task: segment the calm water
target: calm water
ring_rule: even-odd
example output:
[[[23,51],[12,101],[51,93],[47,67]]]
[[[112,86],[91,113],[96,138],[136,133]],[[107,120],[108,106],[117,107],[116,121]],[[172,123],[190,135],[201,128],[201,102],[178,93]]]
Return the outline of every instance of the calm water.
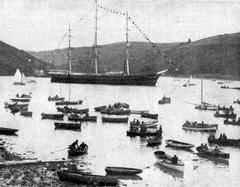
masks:
[[[14,152],[21,153],[27,156],[42,159],[56,159],[67,158],[67,150],[60,151],[53,154],[51,152],[65,148],[76,139],[86,142],[89,146],[89,151],[87,155],[77,158],[82,160],[78,166],[97,174],[105,174],[104,168],[107,166],[120,166],[142,168],[143,172],[140,176],[143,180],[123,180],[121,185],[136,186],[240,186],[240,175],[240,148],[223,147],[222,150],[231,154],[229,165],[218,164],[203,158],[199,158],[191,152],[176,150],[166,147],[164,143],[166,139],[175,139],[185,141],[197,145],[207,142],[208,133],[193,132],[189,132],[182,130],[182,124],[187,120],[205,121],[211,123],[218,123],[219,125],[216,135],[217,137],[221,133],[226,133],[229,138],[240,138],[240,126],[223,125],[223,119],[219,119],[213,117],[213,112],[197,111],[192,103],[200,103],[200,79],[193,79],[197,86],[188,88],[182,87],[185,79],[164,78],[160,78],[156,87],[124,86],[90,85],[84,85],[76,84],[72,85],[64,84],[50,83],[50,79],[37,79],[37,84],[29,84],[25,86],[12,86],[12,77],[0,77],[0,90],[1,94],[0,101],[1,105],[0,114],[1,126],[19,128],[18,136],[1,136],[12,148]],[[129,103],[131,109],[140,110],[148,110],[159,115],[159,121],[163,128],[163,141],[162,145],[152,148],[146,146],[146,138],[131,138],[126,136],[127,124],[114,124],[106,123],[102,124],[100,114],[94,112],[93,107],[108,104],[112,104],[115,102],[124,102]],[[98,123],[83,123],[82,131],[78,132],[61,130],[54,130],[54,123],[50,120],[41,120],[41,112],[56,112],[56,108],[53,102],[48,102],[46,97],[60,94],[68,98],[70,96],[71,100],[84,100],[83,104],[79,108],[90,108],[90,115],[98,115]],[[221,89],[217,82],[209,80],[204,80],[204,100],[207,102],[229,106],[230,104],[234,106],[235,112],[240,116],[240,105],[234,105],[231,103],[240,96],[240,91],[235,90]],[[32,99],[29,106],[29,110],[33,112],[33,118],[27,118],[17,114],[13,115],[4,108],[4,102],[18,93],[27,93],[32,91]],[[183,174],[167,170],[158,165],[154,156],[153,152],[160,149],[164,150],[171,155],[176,154],[185,162],[185,170]],[[172,98],[172,103],[169,105],[158,105],[158,101],[164,94]],[[226,84],[230,86],[240,86],[240,82],[233,82]],[[140,117],[137,115],[131,115],[131,119]]]

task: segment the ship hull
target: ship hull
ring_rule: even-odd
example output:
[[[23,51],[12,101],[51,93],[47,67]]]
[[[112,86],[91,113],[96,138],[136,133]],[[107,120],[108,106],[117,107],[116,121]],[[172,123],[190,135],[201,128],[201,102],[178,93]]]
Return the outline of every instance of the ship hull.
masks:
[[[51,82],[67,83],[71,83],[90,84],[100,84],[119,85],[138,85],[155,86],[156,82],[159,77],[160,76],[156,74],[148,75],[132,75],[128,76],[124,75],[104,75],[84,74],[50,74],[51,78]]]

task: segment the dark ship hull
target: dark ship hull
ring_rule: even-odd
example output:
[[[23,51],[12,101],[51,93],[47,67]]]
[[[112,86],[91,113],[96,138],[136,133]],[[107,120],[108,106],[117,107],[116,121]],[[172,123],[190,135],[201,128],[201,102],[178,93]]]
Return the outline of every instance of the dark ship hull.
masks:
[[[160,75],[159,73],[148,75],[112,75],[98,74],[100,75],[92,74],[79,74],[71,73],[73,74],[59,73],[49,73],[49,74],[51,78],[51,82],[68,83],[73,83],[92,84],[100,84],[119,85],[138,85],[155,86],[158,79]]]

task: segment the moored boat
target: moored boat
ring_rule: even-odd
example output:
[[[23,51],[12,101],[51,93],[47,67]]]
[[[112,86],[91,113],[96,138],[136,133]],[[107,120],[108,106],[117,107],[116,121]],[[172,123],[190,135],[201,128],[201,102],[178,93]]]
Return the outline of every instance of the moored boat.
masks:
[[[9,100],[12,100],[10,101],[17,102],[29,102],[30,100],[30,98],[13,98]]]
[[[201,123],[194,122],[190,122],[186,121],[183,125],[182,128],[185,130],[200,131],[216,131],[218,129],[218,125],[216,124],[207,124],[203,122]]]
[[[168,139],[167,141],[166,139],[166,144],[169,146],[179,148],[188,149],[194,147],[194,145],[189,143],[182,142],[174,140]]]
[[[103,106],[99,106],[94,108],[96,112],[99,112],[106,109],[108,107],[105,105]]]
[[[229,125],[233,125],[240,126],[240,119],[239,117],[237,121],[234,119],[229,120],[227,117],[224,121],[224,124]]]
[[[175,170],[183,172],[184,170],[184,163],[176,157],[173,157],[167,154],[163,151],[157,151],[153,153],[158,160],[159,164],[165,167]]]
[[[0,127],[0,128],[0,134],[9,135],[13,135],[19,130],[17,129],[10,128]]]
[[[58,105],[80,105],[84,102],[81,100],[77,101],[59,101],[54,104]]]
[[[82,116],[75,114],[73,114],[69,116],[68,119],[70,121],[78,121],[85,122],[89,121],[92,122],[96,122],[97,120],[97,116],[90,116],[84,115],[86,116]]]
[[[52,97],[50,96],[48,97],[48,101],[63,101],[66,99],[64,97],[60,97],[57,95]]]
[[[97,175],[92,175],[88,173],[76,172],[66,171],[62,170],[64,171],[58,171],[57,173],[59,177],[60,180],[64,180],[80,184],[94,185],[97,186],[117,186],[118,184],[118,178],[114,177]]]
[[[100,112],[101,114],[116,115],[129,115],[130,114],[130,110],[126,109],[114,109],[108,110],[110,109],[104,109],[106,110],[101,110]]]
[[[75,123],[61,122],[55,122],[54,125],[55,125],[55,129],[59,129],[72,130],[76,130],[80,131],[81,129],[81,123]]]
[[[237,101],[233,101],[234,104],[240,104],[240,99],[235,100]]]
[[[137,114],[148,113],[150,111],[146,110],[130,110],[130,114]]]
[[[122,118],[118,117],[119,118],[113,117],[102,117],[102,122],[117,123],[127,123],[128,121],[128,117],[120,117]]]
[[[65,107],[57,107],[57,111],[59,112],[66,113],[76,113],[81,114],[90,112],[89,111],[89,109],[88,108],[84,109],[70,108],[72,107],[63,106]]]
[[[129,175],[134,175],[142,173],[142,170],[140,169],[135,168],[121,167],[106,167],[105,170],[107,174],[114,174]]]
[[[206,148],[203,146],[199,146],[195,149],[198,151],[197,155],[199,155],[199,156],[207,158],[214,161],[218,161],[222,162],[222,161],[224,162],[229,160],[230,155],[229,153],[225,153],[219,150],[219,148],[211,149]]]
[[[43,113],[41,115],[43,120],[44,119],[48,119],[59,120],[63,120],[64,115],[62,114],[51,114]]]
[[[218,112],[220,111],[217,111],[214,113],[214,117],[219,118],[217,117],[224,118],[228,118],[235,119],[237,115],[232,112],[230,113],[226,112],[228,113],[222,113],[222,114]]]
[[[223,139],[219,138],[215,138],[215,136],[211,135],[208,137],[208,142],[211,144],[215,144],[223,146],[235,146],[240,147],[240,139],[228,139],[230,138]]]
[[[20,115],[27,117],[32,117],[32,112],[28,111],[22,111],[21,110]]]
[[[142,113],[141,116],[141,117],[153,119],[158,119],[158,114]]]

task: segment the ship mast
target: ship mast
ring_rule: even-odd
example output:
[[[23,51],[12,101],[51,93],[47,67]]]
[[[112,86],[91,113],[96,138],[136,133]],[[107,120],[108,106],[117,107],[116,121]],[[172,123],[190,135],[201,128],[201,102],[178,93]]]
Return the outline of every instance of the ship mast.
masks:
[[[203,102],[203,77],[201,77],[201,106]]]
[[[98,27],[97,23],[98,25],[97,21],[97,17],[98,13],[97,15],[98,11],[97,6],[98,6],[97,4],[97,0],[95,0],[95,6],[96,4],[95,11],[95,15],[96,13],[95,18],[95,33],[94,48],[94,56],[95,70],[95,74],[98,74],[98,65],[97,58],[98,60],[97,45],[97,29],[98,29],[97,25]]]
[[[129,54],[128,47],[129,49],[128,35],[128,18],[129,20],[128,16],[128,12],[126,10],[126,74],[129,75]]]
[[[69,69],[69,73],[73,72],[72,71],[71,57],[71,39],[72,35],[71,37],[71,32],[70,23],[69,25],[69,37],[68,35],[69,39],[69,51],[68,55]]]

